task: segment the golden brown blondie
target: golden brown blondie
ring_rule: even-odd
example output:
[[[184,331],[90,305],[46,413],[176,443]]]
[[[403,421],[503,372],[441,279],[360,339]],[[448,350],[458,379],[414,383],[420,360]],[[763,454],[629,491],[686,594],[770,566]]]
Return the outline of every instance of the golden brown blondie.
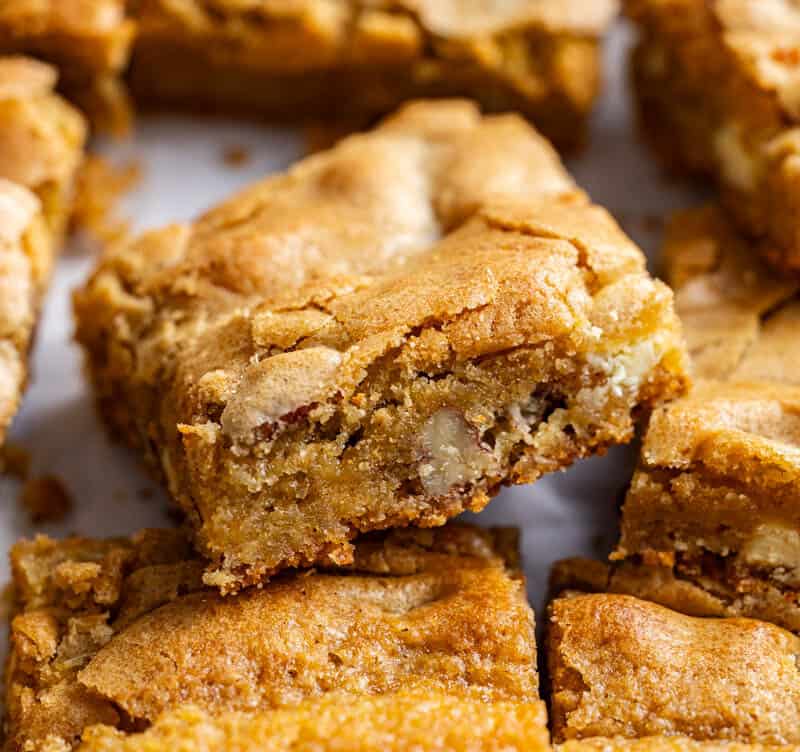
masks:
[[[753,248],[783,270],[800,271],[800,86],[800,7],[795,0],[625,0],[625,8],[641,29],[641,40],[634,56],[634,69],[643,123],[671,167],[677,163],[712,176],[722,187],[722,196],[736,222],[758,241]]]
[[[357,532],[411,524],[436,527],[466,509],[481,510],[503,484],[525,482],[632,437],[635,415],[684,390],[684,348],[669,289],[647,276],[642,255],[608,215],[577,190],[548,143],[517,116],[481,117],[469,103],[449,101],[411,105],[370,134],[348,138],[333,150],[310,157],[285,174],[259,183],[187,226],[172,226],[109,253],[76,301],[78,329],[104,415],[121,436],[144,452],[159,470],[194,531],[196,543],[211,563],[205,581],[230,592],[292,566],[349,561]]]
[[[718,619],[687,616],[647,601],[625,595],[572,593],[556,599],[550,606],[548,629],[548,661],[552,688],[551,707],[554,741],[593,740],[604,749],[605,739],[619,737],[638,740],[642,743],[620,749],[714,749],[714,746],[694,746],[683,740],[800,746],[800,638],[769,623],[746,619]],[[577,752],[583,745],[568,745],[564,752]],[[672,736],[684,738],[673,742],[662,738]],[[651,748],[646,737],[658,737]]]
[[[676,305],[684,326],[697,381],[691,394],[653,413],[635,474],[623,508],[621,540],[612,558],[626,563],[606,573],[607,583],[601,589],[634,593],[692,613],[751,616],[775,622],[794,631],[800,631],[800,513],[795,502],[800,492],[800,307],[797,282],[771,274],[751,252],[749,244],[733,231],[718,209],[711,207],[677,215],[669,227],[665,249],[667,277],[676,290]]]
[[[134,22],[127,17],[125,0],[1,0],[0,5],[0,54],[29,54],[48,61],[59,68],[61,86],[67,95],[81,105],[99,125],[115,128],[123,127],[127,120],[127,104],[125,91],[120,79],[127,65],[133,40]]]
[[[166,714],[144,733],[128,734],[106,726],[97,726],[89,728],[77,750],[84,752],[208,752],[234,749],[242,752],[408,752],[551,752],[544,705],[536,702],[483,701],[478,698],[433,692],[409,692],[403,690],[374,697],[351,697],[332,694],[300,703],[297,707],[258,713],[228,713],[214,717],[195,708],[186,708]]]
[[[546,741],[537,681],[533,617],[518,566],[515,531],[449,526],[432,531],[403,530],[369,536],[357,543],[349,570],[289,572],[262,587],[225,597],[201,584],[203,565],[177,530],[149,530],[124,540],[46,539],[19,542],[11,551],[17,609],[11,625],[11,651],[7,669],[8,749],[71,749],[92,725],[84,740],[88,749],[170,749],[170,739],[186,739],[186,749],[229,749],[228,744],[201,746],[216,739],[249,744],[241,749],[292,748],[296,740],[334,732],[346,738],[398,735],[397,750],[411,746],[426,715],[441,722],[440,732],[457,749],[474,749],[494,732],[507,733],[509,743],[524,733],[543,746]],[[476,717],[467,725],[457,720],[464,712]]]
[[[139,99],[221,111],[235,110],[285,119],[345,119],[363,123],[396,108],[403,101],[417,97],[472,96],[490,111],[520,111],[560,145],[573,146],[582,140],[587,116],[600,84],[599,44],[617,9],[617,0],[491,0],[294,0],[290,2],[241,2],[237,0],[136,0],[134,13],[140,26],[132,70],[132,85]]]
[[[27,378],[27,356],[45,287],[68,220],[72,186],[81,158],[86,128],[80,115],[52,92],[56,77],[55,70],[42,63],[19,57],[0,57],[0,445],[18,407]]]

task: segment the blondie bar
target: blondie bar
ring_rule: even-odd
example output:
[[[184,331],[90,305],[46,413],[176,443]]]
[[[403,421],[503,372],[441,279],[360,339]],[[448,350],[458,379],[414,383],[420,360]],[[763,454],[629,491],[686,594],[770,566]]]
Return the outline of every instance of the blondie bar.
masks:
[[[212,562],[205,580],[228,592],[270,576],[285,567],[349,561],[357,532],[404,525],[437,526],[466,509],[480,510],[503,484],[525,482],[632,437],[635,415],[684,390],[684,348],[670,290],[645,273],[643,257],[604,210],[590,204],[568,176],[549,144],[517,116],[483,117],[467,102],[413,104],[375,130],[301,162],[287,173],[257,184],[188,226],[170,226],[110,252],[76,300],[79,340],[85,345],[102,412],[119,434],[144,452],[161,472],[193,531],[200,551]]]
[[[751,744],[800,745],[800,638],[769,623],[746,619],[717,619],[686,616],[657,604],[625,595],[572,593],[551,602],[548,626],[548,661],[552,686],[551,709],[554,741],[620,737],[633,739],[676,736],[699,741]],[[643,742],[638,749],[694,749],[662,739],[654,748]],[[582,747],[566,747],[573,752]]]
[[[298,707],[258,713],[229,713],[215,718],[192,707],[166,714],[144,733],[129,735],[106,726],[95,726],[87,730],[77,752],[202,752],[234,749],[238,752],[350,752],[408,752],[551,752],[543,703],[489,701],[432,692],[418,693],[400,691],[375,697],[328,696],[302,702]]]
[[[676,305],[684,327],[698,382],[689,396],[653,413],[635,475],[623,506],[621,540],[612,558],[627,562],[609,574],[609,589],[630,592],[697,613],[751,616],[775,622],[800,633],[800,513],[795,502],[800,494],[800,311],[797,282],[770,274],[714,207],[678,214],[669,227],[665,249],[667,275],[676,290]]]
[[[0,5],[0,54],[29,54],[51,62],[59,68],[61,85],[65,93],[84,108],[99,125],[114,128],[121,127],[127,120],[127,97],[120,78],[127,65],[133,40],[134,22],[126,16],[126,0],[1,0]]]
[[[671,166],[679,163],[691,169],[710,174],[721,185],[724,201],[741,227],[759,241],[753,248],[783,270],[800,271],[800,89],[800,6],[793,0],[625,0],[625,8],[641,29],[642,38],[634,56],[634,71],[644,126]]]
[[[241,749],[284,749],[292,739],[341,731],[345,736],[398,734],[397,749],[409,748],[427,714],[441,721],[440,733],[470,748],[508,722],[508,739],[530,731],[534,742],[546,744],[542,707],[538,697],[533,617],[518,567],[515,531],[449,526],[432,531],[404,530],[368,536],[357,544],[349,571],[287,573],[267,585],[227,597],[201,584],[203,565],[177,530],[149,530],[125,540],[38,539],[17,543],[11,554],[17,610],[11,625],[11,651],[7,669],[8,749],[73,748],[89,726],[98,726],[84,736],[87,749],[174,749],[168,742],[176,737],[198,744],[206,738],[250,743]],[[458,723],[459,713],[475,714],[470,724]]]
[[[0,444],[17,409],[27,377],[27,356],[41,301],[55,256],[68,219],[72,185],[82,157],[85,129],[82,117],[52,92],[56,77],[55,71],[45,64],[21,57],[0,57],[0,227]]]
[[[586,119],[600,84],[599,46],[604,32],[617,11],[617,0],[515,0],[489,3],[470,0],[302,0],[286,3],[221,0],[191,0],[179,4],[168,0],[138,0],[134,10],[140,28],[133,61],[132,84],[139,99],[227,111],[232,109],[281,119],[316,118],[367,121],[392,110],[405,100],[416,97],[467,96],[475,98],[488,110],[520,111],[560,145],[571,146],[582,141]]]

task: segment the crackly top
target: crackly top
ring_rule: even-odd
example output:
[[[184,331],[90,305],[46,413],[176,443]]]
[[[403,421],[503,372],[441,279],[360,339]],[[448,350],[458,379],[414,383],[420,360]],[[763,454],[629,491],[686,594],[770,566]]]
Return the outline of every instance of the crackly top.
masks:
[[[766,487],[785,488],[791,483],[800,485],[800,388],[781,384],[698,381],[688,396],[655,411],[651,419],[641,455],[642,466],[687,470],[700,463],[723,477],[737,478]]]
[[[641,455],[642,468],[665,467],[684,471],[698,462],[719,475],[776,488],[800,482],[800,341],[796,335],[800,319],[799,283],[771,272],[714,205],[675,214],[668,228],[664,252],[666,276],[676,292],[676,307],[683,324],[697,382],[691,394],[653,413]]]
[[[722,619],[685,616],[658,605],[624,595],[593,594],[562,597],[551,603],[549,656],[553,692],[553,728],[555,740],[621,736],[629,738],[681,734],[695,739],[773,744],[800,744],[800,638],[771,624],[747,619]]]
[[[772,96],[788,118],[795,121],[800,119],[800,3],[794,0],[651,0],[625,0],[626,10],[648,28],[670,35],[679,34],[681,43],[691,44],[693,34],[709,34],[718,39],[738,74],[751,85]]]
[[[676,292],[676,307],[683,322],[695,373],[698,377],[744,381],[758,380],[800,385],[800,341],[796,335],[800,319],[800,284],[785,276],[779,276],[762,264],[752,246],[734,230],[717,207],[710,206],[676,214],[669,225],[664,250],[666,278]]]
[[[214,717],[195,708],[184,708],[164,716],[144,733],[127,735],[104,726],[92,728],[84,737],[79,752],[170,752],[176,749],[186,752],[229,749],[233,742],[238,752],[299,752],[303,750],[324,750],[328,752],[371,752],[375,750],[462,751],[481,749],[487,752],[505,752],[524,749],[533,752],[550,752],[544,705],[540,702],[482,702],[479,698],[430,692],[425,693],[401,691],[381,696],[356,698],[332,694],[320,699],[307,700],[294,708],[256,713],[231,713]]]
[[[226,25],[243,31],[248,22],[258,20],[261,27],[268,23],[299,27],[314,32],[333,46],[344,41],[354,28],[363,32],[382,30],[384,34],[398,31],[398,25],[410,34],[430,34],[446,38],[478,38],[516,29],[537,28],[555,32],[595,35],[601,35],[617,13],[618,0],[477,0],[289,0],[193,0],[186,2],[171,0],[138,0],[137,14],[146,23],[155,23],[166,18],[181,19],[187,26],[199,28]]]
[[[347,399],[373,363],[418,327],[443,326],[458,361],[556,338],[568,339],[573,350],[604,352],[629,344],[632,337],[671,332],[678,348],[669,290],[646,275],[642,254],[603,209],[592,205],[575,187],[549,144],[518,116],[481,117],[474,105],[453,101],[411,104],[370,134],[351,137],[332,150],[307,158],[285,174],[258,183],[188,226],[172,226],[108,253],[87,287],[76,299],[81,339],[91,346],[109,331],[132,346],[137,362],[135,378],[169,383],[179,420],[243,445],[251,444],[264,426],[275,427],[302,406],[335,397]]]
[[[71,179],[82,158],[82,148],[86,135],[86,125],[81,115],[53,92],[56,81],[55,68],[24,56],[0,57],[0,177],[14,181],[34,191],[44,200],[49,198],[48,192],[59,188]]]
[[[461,525],[432,530],[403,530],[361,539],[350,572],[288,574],[261,588],[225,598],[201,585],[203,563],[190,554],[188,544],[176,530],[146,531],[130,539],[98,541],[76,538],[58,542],[42,537],[15,545],[11,561],[19,612],[12,621],[9,708],[11,750],[26,742],[63,739],[71,745],[88,725],[145,725],[187,703],[213,715],[287,706],[334,691],[356,695],[381,695],[401,687],[437,696],[467,694],[477,700],[529,703],[538,700],[533,619],[516,564],[516,540],[513,531],[485,531]]]

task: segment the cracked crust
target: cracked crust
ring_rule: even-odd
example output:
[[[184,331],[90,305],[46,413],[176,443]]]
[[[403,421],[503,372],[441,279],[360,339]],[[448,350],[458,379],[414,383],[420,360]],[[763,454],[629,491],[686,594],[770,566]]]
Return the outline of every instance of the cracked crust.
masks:
[[[130,117],[126,93],[120,79],[129,58],[134,32],[134,22],[126,17],[125,0],[4,0],[0,5],[0,54],[28,54],[45,60],[59,67],[62,89],[87,112],[95,124],[113,130],[124,130]]]
[[[596,737],[640,738],[679,735],[700,741],[737,742],[750,744],[797,745],[800,741],[800,641],[794,634],[767,623],[746,619],[710,619],[687,616],[649,602],[625,595],[601,594],[576,594],[554,600],[549,609],[548,661],[552,686],[552,723],[555,742]]]
[[[465,509],[480,510],[504,483],[526,482],[632,436],[634,415],[684,389],[683,345],[668,288],[646,276],[642,255],[607,214],[577,190],[548,144],[517,116],[483,117],[467,102],[412,104],[372,133],[347,139],[331,151],[306,159],[286,174],[259,183],[193,223],[152,233],[109,254],[76,300],[79,339],[86,348],[102,411],[119,434],[150,457],[188,518],[201,551],[212,561],[206,580],[229,592],[290,566],[349,561],[356,532],[393,526],[441,524]]]
[[[345,118],[362,125],[396,108],[405,100],[420,97],[469,96],[491,111],[518,111],[531,118],[550,137],[567,147],[582,142],[586,118],[600,84],[599,42],[617,11],[617,0],[516,0],[500,2],[469,0],[297,0],[287,3],[244,3],[227,0],[192,0],[179,5],[169,0],[140,0],[135,11],[140,27],[132,73],[133,87],[140,98],[153,102],[236,110],[280,118]],[[359,92],[343,105],[341,91]]]
[[[758,241],[752,248],[780,269],[800,272],[800,168],[800,6],[792,0],[625,0],[625,10],[639,26],[643,36],[634,56],[634,72],[644,126],[669,165],[680,163],[693,170],[710,174],[721,185],[723,198],[736,222]]]
[[[751,253],[714,206],[677,215],[668,230],[665,254],[667,276],[676,289],[676,306],[684,325],[697,381],[691,395],[653,413],[635,474],[623,508],[621,539],[612,559],[627,561],[613,573],[614,586],[683,610],[712,615],[744,615],[770,620],[800,633],[800,518],[795,501],[800,493],[800,349],[797,336],[798,283],[772,275]]]
[[[18,407],[27,378],[27,357],[41,301],[67,221],[73,181],[82,157],[85,128],[80,116],[52,92],[56,72],[47,65],[21,57],[0,57],[0,238],[0,445]]]
[[[486,702],[486,727],[474,729],[481,736],[501,717],[540,728],[533,617],[525,597],[524,581],[516,565],[515,533],[451,525],[434,531],[400,530],[364,538],[348,571],[290,573],[263,587],[225,598],[201,584],[202,562],[190,554],[188,543],[176,530],[145,531],[130,539],[92,540],[73,538],[59,542],[43,537],[18,543],[11,552],[17,608],[11,627],[11,651],[7,669],[8,749],[72,748],[87,727],[101,724],[111,728],[93,730],[86,744],[112,740],[157,723],[148,735],[129,737],[131,749],[151,738],[156,745],[183,728],[200,742],[208,725],[218,734],[289,735],[304,727],[321,732],[339,716],[345,727],[378,733],[403,732],[403,720],[391,707],[409,706],[408,733],[414,733],[414,704],[426,702],[450,724],[454,714]],[[385,714],[361,719],[359,708]],[[274,716],[267,711],[279,708],[291,709]]]

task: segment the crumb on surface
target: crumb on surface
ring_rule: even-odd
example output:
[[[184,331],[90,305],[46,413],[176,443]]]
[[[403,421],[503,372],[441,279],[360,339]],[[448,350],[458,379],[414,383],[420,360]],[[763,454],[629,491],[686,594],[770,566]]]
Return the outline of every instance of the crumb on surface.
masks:
[[[25,481],[28,477],[31,459],[28,450],[21,446],[7,441],[0,449],[0,471],[4,474]]]
[[[47,475],[27,480],[22,490],[20,498],[22,504],[27,511],[33,523],[56,522],[63,520],[71,510],[73,506],[73,500],[63,483],[57,476]]]
[[[103,157],[93,154],[87,156],[78,175],[73,205],[72,222],[75,228],[86,232],[91,236],[104,243],[115,241],[125,236],[128,231],[128,222],[118,217],[116,211],[120,200],[141,182],[142,174],[142,166],[138,161],[132,160],[120,165],[113,164]]]
[[[246,147],[239,145],[232,145],[225,148],[222,155],[222,159],[226,166],[234,168],[240,168],[245,166],[250,162],[251,158],[250,152]]]

